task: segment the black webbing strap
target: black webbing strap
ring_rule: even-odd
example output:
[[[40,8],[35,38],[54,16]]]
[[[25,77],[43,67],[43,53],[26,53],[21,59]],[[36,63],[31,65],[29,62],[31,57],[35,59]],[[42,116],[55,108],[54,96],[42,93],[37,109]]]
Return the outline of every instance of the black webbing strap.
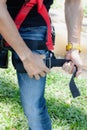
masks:
[[[65,62],[69,62],[71,60],[61,59],[56,59],[53,53],[51,51],[51,56],[47,59],[46,60],[46,64],[48,68],[57,67],[62,67]],[[73,97],[74,98],[81,95],[80,94],[80,93],[75,83],[74,79],[76,76],[77,68],[75,65],[76,68],[71,78],[69,85],[70,90]]]
[[[62,67],[62,65],[66,62],[70,62],[64,59],[58,59],[48,58],[50,59],[46,59],[46,63],[47,67],[51,68],[54,67]],[[80,93],[76,85],[74,79],[77,71],[76,69],[72,76],[69,84],[70,90],[74,99],[76,97],[81,95],[80,94]]]
[[[74,72],[72,76],[69,84],[70,90],[72,94],[72,95],[74,98],[78,96],[80,96],[80,94],[79,90],[76,85],[74,79],[76,77],[77,67],[76,67]]]

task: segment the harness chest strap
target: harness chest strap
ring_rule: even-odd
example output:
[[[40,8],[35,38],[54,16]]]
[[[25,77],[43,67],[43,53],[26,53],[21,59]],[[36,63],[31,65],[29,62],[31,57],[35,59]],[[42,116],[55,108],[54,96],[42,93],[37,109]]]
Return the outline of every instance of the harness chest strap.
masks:
[[[47,10],[43,3],[43,0],[31,0],[28,2],[24,3],[22,7],[16,17],[14,21],[17,27],[17,29],[20,29],[21,26],[27,16],[33,7],[37,4],[37,9],[38,13],[42,16],[45,21],[47,25],[47,42],[46,43],[48,50],[53,50],[53,45],[52,41],[51,28],[50,18],[48,14]],[[9,46],[7,43],[4,45]]]

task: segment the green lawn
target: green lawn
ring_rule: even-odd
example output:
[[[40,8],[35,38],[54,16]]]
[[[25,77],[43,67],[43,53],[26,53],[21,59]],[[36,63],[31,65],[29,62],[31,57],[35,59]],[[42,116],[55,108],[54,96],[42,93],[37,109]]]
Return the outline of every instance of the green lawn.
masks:
[[[49,74],[47,78],[47,82],[45,96],[47,100],[48,111],[49,111],[52,121],[53,126],[53,130],[87,130],[87,96],[86,98],[87,90],[87,86],[86,81],[87,79],[81,77],[75,80],[77,85],[81,92],[81,96],[77,98],[73,99],[69,89],[69,87],[68,85],[71,75],[64,74],[60,71],[58,71],[52,70],[50,74]],[[16,75],[14,70],[11,64],[10,63],[9,69],[5,70],[0,70],[0,130],[27,130],[27,126],[26,119],[24,116],[20,101],[18,84],[17,83]]]

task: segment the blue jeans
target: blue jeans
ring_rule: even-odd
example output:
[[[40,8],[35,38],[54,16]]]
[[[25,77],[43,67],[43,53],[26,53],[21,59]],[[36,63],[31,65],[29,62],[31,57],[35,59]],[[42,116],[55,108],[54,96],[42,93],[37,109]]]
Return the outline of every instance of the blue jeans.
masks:
[[[19,86],[20,88],[20,95],[22,104],[24,111],[25,114],[28,120],[29,128],[30,126],[29,130],[51,130],[51,122],[47,109],[46,105],[46,101],[44,97],[45,86],[46,82],[46,77],[42,77],[38,80],[36,80],[33,78],[28,78],[30,77],[26,74],[28,73],[19,73],[17,72]],[[44,27],[35,27],[24,29],[24,28],[20,30],[20,32],[21,36],[25,39],[28,39],[29,37],[35,40],[35,39],[38,40],[43,40],[47,29],[43,26]],[[48,53],[48,52],[44,50],[38,50],[34,51],[34,53],[45,54],[47,57]]]

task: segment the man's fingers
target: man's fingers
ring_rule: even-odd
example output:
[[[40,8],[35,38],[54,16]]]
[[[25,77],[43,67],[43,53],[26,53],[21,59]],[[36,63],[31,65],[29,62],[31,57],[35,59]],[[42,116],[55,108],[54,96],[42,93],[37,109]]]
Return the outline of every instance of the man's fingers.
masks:
[[[46,67],[45,68],[43,72],[47,74],[50,72],[50,69]]]
[[[40,75],[41,77],[45,77],[46,75],[46,73],[45,72],[41,72]]]
[[[31,78],[35,78],[37,80],[41,79],[40,78],[40,77],[44,77],[45,76],[44,72],[40,74],[31,75],[29,74],[30,79]]]
[[[62,69],[63,67],[63,70],[71,74],[74,72],[74,64],[70,61],[71,62],[67,62],[63,65]]]
[[[45,77],[47,73],[49,73],[50,72],[48,68],[46,68],[45,71],[43,71],[37,74],[29,74],[30,79],[31,78],[35,78],[37,80],[41,79],[39,78],[41,77]]]
[[[40,76],[41,75],[37,74],[33,76],[36,80],[39,80],[40,78]]]
[[[32,78],[34,78],[32,77],[34,76],[29,74],[29,77]]]
[[[76,74],[76,78],[77,77],[82,73],[82,69],[80,68],[78,68],[78,70]]]
[[[44,71],[40,72],[39,74],[35,74],[34,77],[37,81],[38,79],[39,81],[40,77],[45,77],[46,75],[47,74],[51,71],[46,67]]]

